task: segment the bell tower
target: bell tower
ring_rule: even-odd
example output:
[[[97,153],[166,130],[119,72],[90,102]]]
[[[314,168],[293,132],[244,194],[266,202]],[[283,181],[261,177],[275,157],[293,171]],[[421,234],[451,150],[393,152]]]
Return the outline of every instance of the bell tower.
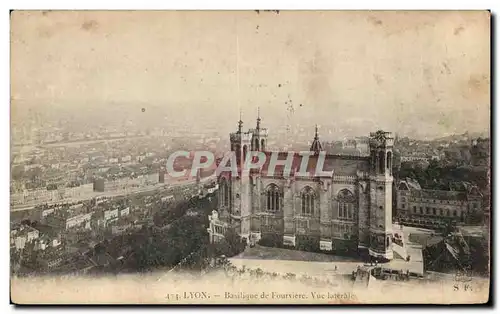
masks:
[[[393,259],[392,242],[392,185],[393,181],[392,170],[393,147],[394,139],[391,133],[380,130],[374,133],[370,133],[370,162],[371,166],[370,171],[370,213],[369,217],[370,223],[369,252],[370,256],[381,261]]]
[[[239,173],[241,172],[241,168],[247,153],[251,146],[252,133],[248,132],[243,132],[243,123],[242,118],[240,112],[240,119],[238,122],[238,130],[230,134],[230,140],[231,150],[236,156],[238,167]]]
[[[238,122],[238,131],[230,134],[231,151],[235,154],[238,167],[238,175],[235,177],[231,177],[230,183],[231,185],[231,210],[229,214],[230,219],[229,220],[230,224],[235,230],[237,234],[248,240],[248,235],[250,231],[251,197],[251,190],[250,188],[251,184],[249,174],[243,170],[244,165],[247,154],[251,149],[253,134],[252,130],[245,132],[243,130],[243,123],[240,112],[240,119]]]
[[[260,108],[258,108],[257,115],[257,120],[256,127],[253,131],[253,136],[251,144],[252,144],[251,147],[252,151],[265,151],[267,148],[267,140],[268,132],[266,128],[262,128],[261,125]]]

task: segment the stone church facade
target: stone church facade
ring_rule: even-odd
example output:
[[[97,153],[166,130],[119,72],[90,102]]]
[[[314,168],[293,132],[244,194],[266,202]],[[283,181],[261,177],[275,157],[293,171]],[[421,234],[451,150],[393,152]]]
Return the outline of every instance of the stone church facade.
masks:
[[[393,138],[391,133],[382,131],[371,133],[369,142],[370,156],[347,156],[326,154],[322,148],[317,129],[310,151],[309,159],[303,162],[304,154],[291,152],[292,164],[290,176],[284,175],[284,166],[277,166],[275,172],[270,174],[268,170],[271,154],[278,155],[278,160],[285,160],[289,156],[287,152],[270,152],[266,150],[268,131],[260,126],[261,120],[259,116],[256,128],[246,132],[242,131],[243,121],[239,121],[238,131],[230,134],[231,150],[236,154],[238,161],[249,151],[261,151],[267,156],[265,164],[259,169],[253,169],[247,173],[238,171],[238,175],[232,175],[230,171],[218,174],[219,198],[218,210],[210,217],[211,223],[208,230],[212,241],[217,241],[229,227],[250,243],[261,240],[300,250],[307,250],[343,253],[355,253],[383,260],[391,260],[393,256],[391,240],[392,236],[392,158]],[[321,154],[325,154],[321,175],[316,175],[316,168]],[[303,166],[307,164],[307,171],[303,171]]]

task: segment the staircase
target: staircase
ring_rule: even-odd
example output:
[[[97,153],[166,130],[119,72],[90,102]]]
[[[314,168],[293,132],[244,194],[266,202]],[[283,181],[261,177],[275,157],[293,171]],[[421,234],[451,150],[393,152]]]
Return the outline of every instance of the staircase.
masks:
[[[356,288],[364,288],[368,287],[370,280],[370,279],[374,279],[373,277],[371,278],[370,270],[366,268],[361,268],[356,271],[356,278],[355,276],[353,287]]]

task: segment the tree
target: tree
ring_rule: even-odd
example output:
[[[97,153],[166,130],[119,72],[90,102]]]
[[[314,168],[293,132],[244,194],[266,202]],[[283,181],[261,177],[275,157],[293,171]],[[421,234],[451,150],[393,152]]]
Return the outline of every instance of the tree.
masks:
[[[223,256],[231,257],[239,254],[244,251],[245,247],[241,237],[237,235],[234,229],[229,229],[225,234],[224,238],[219,241],[219,242],[212,244],[211,250],[211,254],[218,256],[225,255]]]
[[[483,275],[488,275],[490,267],[490,251],[489,242],[487,238],[484,236],[480,238],[469,238],[468,243],[470,250],[469,259],[468,263],[472,270]]]
[[[147,243],[142,243],[134,248],[137,267],[140,270],[149,270],[159,266],[201,268],[206,265],[206,261],[208,241],[208,234],[205,227],[201,221],[200,217],[192,216],[184,216],[171,223],[170,228],[155,232],[150,233]]]

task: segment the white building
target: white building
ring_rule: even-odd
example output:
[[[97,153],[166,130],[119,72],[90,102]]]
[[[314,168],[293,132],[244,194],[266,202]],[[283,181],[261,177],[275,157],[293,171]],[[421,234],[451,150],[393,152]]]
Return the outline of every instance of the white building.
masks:
[[[69,229],[75,227],[79,227],[83,226],[84,228],[89,229],[91,228],[90,223],[90,222],[92,218],[92,213],[87,213],[83,214],[77,215],[67,219],[66,222],[66,229]]]
[[[24,249],[27,243],[30,243],[34,241],[39,238],[39,231],[35,229],[32,227],[23,225],[17,230],[13,230],[13,232],[11,232],[11,244],[13,244],[14,245],[16,250],[20,250]]]
[[[213,212],[212,210],[212,215],[209,215],[209,228],[207,228],[207,230],[209,234],[209,238],[211,243],[218,242],[222,239],[224,238],[226,232],[229,227],[229,225],[225,222],[221,221],[218,216],[218,212],[214,210]]]
[[[130,207],[126,207],[128,208],[125,208],[121,210],[120,211],[120,217],[124,217],[129,215],[130,213]]]

